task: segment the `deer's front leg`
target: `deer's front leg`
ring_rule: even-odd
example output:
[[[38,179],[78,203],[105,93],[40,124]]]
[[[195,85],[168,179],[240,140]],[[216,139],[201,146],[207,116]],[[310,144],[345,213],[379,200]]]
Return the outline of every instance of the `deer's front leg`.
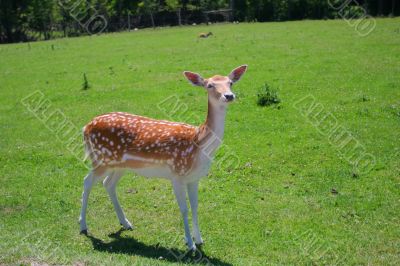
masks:
[[[198,221],[198,215],[197,211],[198,207],[198,181],[194,181],[196,182],[189,183],[187,186],[189,199],[191,207],[192,213],[193,230],[193,234],[195,241],[196,244],[199,245],[203,244],[203,240],[202,240],[199,228]]]
[[[112,202],[118,218],[121,225],[126,229],[130,230],[134,227],[132,225],[126,217],[119,203],[117,196],[116,190],[116,186],[123,174],[123,172],[120,172],[116,171],[112,173],[104,180],[103,185],[106,189]]]
[[[193,250],[197,249],[193,242],[191,237],[188,219],[188,208],[186,202],[186,185],[174,179],[173,183],[173,187],[174,191],[180,210],[181,214],[183,218],[185,234],[185,239],[189,249]]]

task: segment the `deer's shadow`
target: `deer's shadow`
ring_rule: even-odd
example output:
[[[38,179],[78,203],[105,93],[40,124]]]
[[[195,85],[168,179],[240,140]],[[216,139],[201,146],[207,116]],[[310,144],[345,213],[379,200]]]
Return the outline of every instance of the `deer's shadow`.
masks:
[[[91,235],[86,235],[91,241],[94,249],[98,251],[105,252],[123,254],[139,256],[143,257],[172,262],[178,262],[190,264],[218,265],[227,266],[231,266],[232,264],[222,261],[217,258],[208,257],[201,248],[200,248],[194,252],[182,250],[174,248],[169,249],[158,245],[148,245],[133,238],[120,235],[125,229],[121,229],[115,233],[108,235],[113,239],[109,242],[106,242]]]

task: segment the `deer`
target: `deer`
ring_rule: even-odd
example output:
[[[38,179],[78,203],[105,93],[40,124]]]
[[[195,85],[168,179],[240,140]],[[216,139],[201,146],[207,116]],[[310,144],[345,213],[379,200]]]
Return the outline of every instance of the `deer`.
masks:
[[[97,116],[83,127],[83,138],[86,155],[90,160],[91,169],[85,178],[83,183],[82,206],[79,221],[81,234],[88,234],[86,215],[89,195],[93,185],[100,180],[108,193],[120,224],[127,230],[133,230],[133,225],[126,217],[120,205],[117,197],[116,188],[118,182],[126,171],[131,171],[137,175],[147,177],[165,178],[171,181],[173,189],[183,221],[184,227],[185,241],[189,250],[196,250],[196,245],[200,247],[203,243],[198,224],[198,188],[200,179],[208,175],[215,153],[223,139],[227,106],[235,100],[235,95],[231,89],[234,83],[238,82],[247,69],[247,65],[243,65],[236,68],[227,76],[216,75],[205,79],[195,72],[183,71],[184,75],[192,85],[204,88],[208,95],[208,112],[205,122],[199,126],[195,126],[179,122],[172,122],[165,120],[158,120],[123,112],[113,112]],[[190,230],[188,219],[187,193],[192,213],[193,240]],[[207,153],[203,151],[207,148]]]
[[[201,33],[197,36],[200,38],[207,38],[212,35],[214,34],[211,32],[207,32],[209,33]]]

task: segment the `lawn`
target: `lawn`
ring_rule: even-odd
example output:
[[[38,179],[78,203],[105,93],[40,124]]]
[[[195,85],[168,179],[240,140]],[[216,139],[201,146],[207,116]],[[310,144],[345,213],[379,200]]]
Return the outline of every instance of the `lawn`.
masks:
[[[219,265],[400,265],[400,18],[377,19],[377,26],[369,36],[361,37],[352,26],[341,20],[194,26],[144,30],[96,36],[0,46],[0,264],[139,265],[159,265],[182,264],[201,261]],[[185,254],[182,220],[169,181],[159,179],[147,179],[127,174],[118,186],[119,199],[126,214],[135,227],[134,231],[122,231],[106,191],[100,184],[94,187],[89,199],[88,216],[89,238],[79,234],[78,220],[84,176],[89,172],[82,162],[83,150],[80,141],[81,128],[96,115],[112,111],[124,111],[145,116],[201,124],[206,115],[206,93],[200,88],[191,86],[183,77],[182,71],[189,70],[203,75],[228,74],[235,66],[249,64],[248,72],[233,89],[238,99],[228,110],[223,148],[218,153],[210,174],[200,182],[199,205],[199,221],[205,243],[201,252],[194,255]],[[343,142],[334,141],[325,129],[334,130],[320,115],[328,116],[359,148],[353,154]],[[257,106],[257,93],[265,83],[277,90],[281,103],[267,107]],[[48,115],[55,111],[62,115],[76,136],[73,151],[65,136],[69,132]],[[354,162],[352,155],[369,155],[370,163],[365,168]],[[234,166],[217,163],[229,152],[239,159]],[[207,39],[197,39],[197,33],[212,31],[214,35]],[[164,105],[169,98],[178,99],[179,105]],[[90,88],[83,91],[84,73]],[[320,109],[310,109],[310,100]]]

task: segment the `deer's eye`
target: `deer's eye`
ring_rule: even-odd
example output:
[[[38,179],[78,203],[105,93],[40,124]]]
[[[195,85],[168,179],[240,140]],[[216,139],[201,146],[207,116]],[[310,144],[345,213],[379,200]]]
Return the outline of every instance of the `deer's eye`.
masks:
[[[232,80],[231,82],[230,80],[229,85],[232,86],[233,84]]]
[[[214,85],[212,84],[208,84],[207,87],[208,88],[210,89],[214,87]]]

